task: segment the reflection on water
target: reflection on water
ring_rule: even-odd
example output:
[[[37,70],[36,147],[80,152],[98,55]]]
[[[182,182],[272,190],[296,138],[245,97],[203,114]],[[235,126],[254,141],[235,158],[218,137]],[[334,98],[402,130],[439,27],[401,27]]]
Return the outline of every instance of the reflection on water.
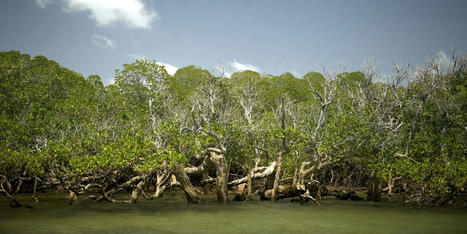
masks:
[[[71,206],[67,205],[64,194],[59,193],[49,194],[40,194],[41,203],[29,203],[36,209],[19,208],[13,209],[9,208],[5,200],[0,200],[0,233],[282,233],[286,232],[293,233],[444,233],[467,233],[467,210],[456,208],[428,208],[416,209],[402,206],[398,203],[380,203],[325,200],[319,208],[312,203],[303,205],[286,201],[282,201],[274,203],[266,201],[240,202],[232,202],[228,205],[217,204],[212,196],[204,204],[192,205],[186,204],[182,194],[169,191],[163,198],[153,201],[139,200],[137,205],[125,204],[115,204],[85,200]],[[20,197],[22,201],[30,200],[30,196]]]

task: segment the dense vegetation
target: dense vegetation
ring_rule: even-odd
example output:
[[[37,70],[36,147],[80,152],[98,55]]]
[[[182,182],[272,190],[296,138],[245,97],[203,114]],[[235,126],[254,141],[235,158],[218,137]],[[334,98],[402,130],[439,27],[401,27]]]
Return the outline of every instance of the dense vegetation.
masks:
[[[70,204],[82,195],[100,201],[135,203],[139,197],[154,199],[161,196],[166,189],[175,186],[182,188],[189,202],[200,202],[201,194],[215,190],[219,202],[229,202],[228,191],[235,187],[237,200],[250,199],[256,193],[266,200],[294,197],[302,201],[311,199],[319,204],[320,193],[326,193],[323,184],[352,189],[368,187],[368,200],[379,201],[382,193],[403,192],[406,202],[414,204],[443,204],[455,202],[465,196],[467,184],[467,57],[461,53],[454,53],[449,64],[442,63],[435,56],[419,67],[395,67],[392,77],[382,77],[372,65],[363,66],[359,72],[310,72],[299,79],[288,73],[279,76],[263,75],[250,71],[234,73],[230,78],[217,77],[197,66],[182,67],[171,77],[163,67],[150,60],[137,60],[116,70],[114,84],[104,86],[99,76],[92,75],[86,78],[42,56],[31,57],[16,51],[0,52],[0,193],[10,200],[10,206],[22,205],[15,199],[15,193],[32,192],[34,200],[38,191],[64,190],[69,192]]]

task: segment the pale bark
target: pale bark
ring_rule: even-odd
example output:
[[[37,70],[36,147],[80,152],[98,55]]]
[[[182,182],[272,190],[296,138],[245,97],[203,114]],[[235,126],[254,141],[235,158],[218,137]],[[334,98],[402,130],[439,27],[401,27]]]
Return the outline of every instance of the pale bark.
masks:
[[[277,170],[276,171],[274,183],[271,198],[271,200],[274,201],[277,199],[277,195],[280,179],[282,175],[281,176],[282,170],[282,161],[283,155],[282,157],[283,152],[281,151],[278,156]]]
[[[388,182],[387,183],[387,187],[383,189],[382,190],[382,191],[387,192],[389,197],[393,196],[392,195],[392,189],[393,191],[395,181],[401,178],[402,177],[395,177],[393,178],[389,178]]]
[[[32,196],[32,200],[36,202],[39,202],[39,200],[36,195],[37,189],[38,179],[36,175],[34,178],[33,192]]]
[[[76,193],[75,192],[70,190],[69,192],[68,203],[70,205],[71,205],[77,201],[78,201],[78,197]]]
[[[219,154],[213,151],[211,151],[211,160],[215,163],[216,167],[216,190],[218,202],[227,203],[228,203],[228,184],[229,170],[229,166],[223,154]]]
[[[133,204],[135,204],[137,202],[138,196],[138,189],[133,189],[132,193],[128,202],[128,203]]]
[[[252,179],[251,177],[252,171],[250,167],[248,167],[247,182],[247,200],[251,201],[253,196],[252,195]]]
[[[303,162],[300,168],[297,185],[296,185],[298,189],[303,189],[305,186],[305,181],[312,173],[316,172],[322,168],[335,162],[334,160],[331,160],[323,162],[318,162],[313,165],[307,169],[307,167],[311,165],[313,163],[309,162]]]
[[[283,133],[281,148],[282,148],[278,155],[278,159],[276,172],[272,191],[272,201],[276,201],[276,195],[278,190],[279,184],[282,174],[282,165],[283,155],[288,153],[290,150],[287,143],[287,140],[285,132],[286,128],[286,114],[285,99],[284,95],[281,99],[281,125],[282,135]]]
[[[299,166],[299,157],[300,159],[298,152],[295,159],[295,166],[293,178],[292,185],[292,187],[296,187],[297,183],[298,183],[299,169],[298,164]]]
[[[199,176],[208,173],[208,170],[214,166],[209,156],[205,156],[202,162],[199,166],[193,167],[187,167],[183,169],[187,175],[197,175]]]
[[[199,203],[199,197],[198,193],[191,183],[189,178],[185,172],[177,166],[175,166],[174,169],[174,174],[178,182],[183,190],[184,190],[187,200],[188,203]]]
[[[258,168],[256,169],[260,171],[260,172],[253,173],[251,176],[252,181],[258,179],[266,178],[267,177],[271,175],[274,175],[274,172],[276,168],[277,164],[276,162],[272,162],[268,167]],[[248,177],[246,175],[245,177],[235,180],[232,181],[227,184],[230,186],[234,186],[240,184],[245,183],[248,181]]]
[[[156,190],[154,194],[155,199],[156,198],[161,197],[163,193],[166,189],[167,188],[167,184],[171,177],[171,174],[169,173],[158,173],[156,177]]]

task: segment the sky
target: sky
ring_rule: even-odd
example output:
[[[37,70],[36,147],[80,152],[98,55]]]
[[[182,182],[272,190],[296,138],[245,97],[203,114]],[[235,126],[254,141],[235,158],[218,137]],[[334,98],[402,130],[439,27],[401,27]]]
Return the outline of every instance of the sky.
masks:
[[[407,64],[421,64],[429,56],[434,54],[449,55],[452,47],[467,53],[467,1],[463,0],[373,0],[359,1],[335,0],[331,1],[299,0],[278,1],[272,0],[79,0],[0,0],[0,51],[18,50],[33,56],[43,55],[85,76],[98,74],[106,84],[112,83],[116,69],[127,63],[143,58],[156,60],[172,74],[179,68],[190,65],[197,65],[219,76],[224,71],[227,76],[236,71],[254,70],[264,74],[279,75],[288,71],[299,78],[310,71],[335,70],[344,66],[348,72],[359,70],[362,63],[368,60],[373,62],[383,74],[390,74],[394,63]]]

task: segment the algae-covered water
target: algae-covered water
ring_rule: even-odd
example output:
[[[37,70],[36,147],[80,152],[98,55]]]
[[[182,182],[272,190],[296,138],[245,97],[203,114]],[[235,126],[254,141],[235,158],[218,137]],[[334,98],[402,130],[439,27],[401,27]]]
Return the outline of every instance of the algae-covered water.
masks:
[[[105,202],[98,203],[90,200],[83,200],[69,207],[65,199],[65,194],[60,193],[48,194],[40,194],[41,203],[25,202],[36,209],[20,208],[9,208],[5,200],[0,200],[0,233],[467,233],[467,212],[466,208],[429,207],[417,209],[403,206],[394,202],[375,203],[332,200],[324,200],[319,207],[311,203],[302,205],[285,201],[281,201],[274,203],[268,201],[232,202],[227,205],[217,204],[214,199],[209,199],[202,204],[192,205],[186,204],[182,194],[174,192],[169,192],[161,199],[153,201],[139,200],[137,205],[127,204],[113,204]],[[30,201],[30,196],[19,196],[22,201]]]

